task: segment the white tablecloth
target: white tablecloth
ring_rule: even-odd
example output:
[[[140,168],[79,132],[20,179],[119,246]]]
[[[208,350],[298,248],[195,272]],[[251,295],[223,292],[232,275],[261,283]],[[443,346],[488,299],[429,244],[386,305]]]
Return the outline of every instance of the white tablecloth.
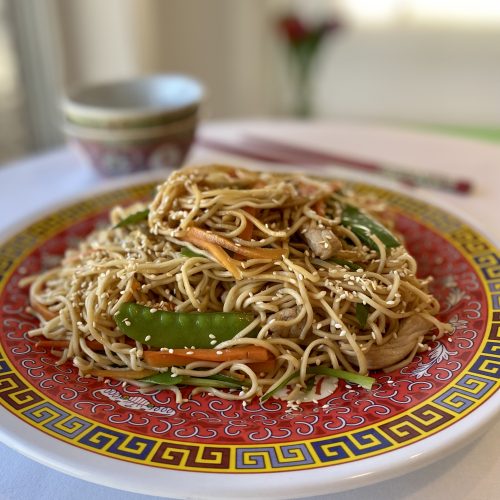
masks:
[[[500,235],[498,194],[500,190],[500,146],[373,125],[338,123],[299,124],[290,122],[229,122],[204,125],[200,132],[202,136],[227,140],[248,132],[340,154],[355,155],[360,159],[397,164],[402,168],[415,169],[472,179],[475,184],[475,192],[466,196],[420,189],[409,190],[414,194],[464,214],[498,242]],[[434,464],[396,479],[334,495],[318,497],[342,500],[381,499],[430,500],[446,498],[461,499],[488,499],[499,498],[500,484],[500,423],[496,423],[482,438]],[[70,150],[62,148],[45,154],[26,159],[0,169],[0,232],[21,225],[23,220],[41,212],[55,202],[69,201],[104,182]],[[0,444],[0,499],[10,500],[107,499],[129,499],[154,498],[103,487],[68,476],[39,464]],[[191,163],[229,162],[252,166],[257,162],[194,147],[190,159]],[[379,183],[380,177],[353,173],[354,177]],[[339,175],[346,176],[346,169],[333,169]]]

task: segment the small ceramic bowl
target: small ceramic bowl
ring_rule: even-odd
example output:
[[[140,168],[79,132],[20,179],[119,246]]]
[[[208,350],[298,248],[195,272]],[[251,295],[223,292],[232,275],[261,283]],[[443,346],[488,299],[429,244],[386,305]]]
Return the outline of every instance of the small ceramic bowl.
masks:
[[[166,74],[164,75],[155,75],[120,81],[103,83],[71,90],[63,102],[63,109],[66,121],[82,126],[98,128],[137,128],[163,125],[196,112],[204,96],[203,86],[197,81],[187,76],[176,74]]]
[[[89,161],[102,175],[107,176],[121,175],[146,170],[152,170],[164,168],[168,166],[181,166],[194,139],[197,121],[196,115],[192,115],[180,120],[175,120],[168,125],[132,129],[128,128],[122,130],[84,127],[67,122],[64,128],[66,134],[71,144],[77,148],[85,159]]]
[[[63,102],[64,130],[71,143],[75,145],[100,173],[107,176],[124,174],[144,170],[181,165],[193,141],[198,120],[198,112],[204,93],[202,85],[191,78],[181,75],[155,75],[135,79],[91,86],[70,92]]]

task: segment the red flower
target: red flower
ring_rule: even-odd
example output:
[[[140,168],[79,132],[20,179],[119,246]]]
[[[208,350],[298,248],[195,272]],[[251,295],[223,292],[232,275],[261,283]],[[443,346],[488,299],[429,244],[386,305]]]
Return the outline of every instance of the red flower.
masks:
[[[304,39],[308,35],[308,31],[302,22],[297,17],[289,15],[280,20],[279,26],[280,28],[287,38],[289,42],[294,43],[299,42]]]

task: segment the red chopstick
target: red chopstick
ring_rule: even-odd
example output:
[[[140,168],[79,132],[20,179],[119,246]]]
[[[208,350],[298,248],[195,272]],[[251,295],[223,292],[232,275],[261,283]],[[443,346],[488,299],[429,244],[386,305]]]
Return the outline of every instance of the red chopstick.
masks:
[[[331,167],[332,165],[375,174],[397,181],[408,186],[430,188],[464,194],[471,192],[472,182],[462,179],[452,179],[427,173],[419,173],[406,171],[383,165],[365,161],[350,157],[317,151],[309,148],[290,145],[271,139],[252,136],[246,136],[238,143],[230,143],[208,138],[198,138],[197,142],[204,147],[215,150],[266,162],[297,165],[313,165],[319,167]]]

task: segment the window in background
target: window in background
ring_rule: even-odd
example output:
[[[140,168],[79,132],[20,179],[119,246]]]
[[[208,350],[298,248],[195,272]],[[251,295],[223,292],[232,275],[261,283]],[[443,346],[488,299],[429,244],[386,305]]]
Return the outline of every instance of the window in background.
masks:
[[[24,155],[30,154],[56,146],[63,142],[59,106],[61,92],[60,59],[57,23],[53,0],[0,0],[0,165]]]
[[[10,28],[8,7],[6,0],[0,0],[0,164],[23,154],[28,150],[29,139],[27,133],[24,104],[25,104],[17,60],[17,56]]]
[[[325,2],[344,16],[348,28],[341,37],[325,49],[315,84],[315,114],[324,117],[356,118],[467,129],[500,131],[500,28],[500,2],[495,0],[364,0],[330,0]]]
[[[470,27],[479,26],[500,26],[500,2],[496,0],[362,0],[329,0],[330,4],[338,8],[356,25],[375,26],[389,25],[395,23],[405,23],[415,25],[452,26]]]

